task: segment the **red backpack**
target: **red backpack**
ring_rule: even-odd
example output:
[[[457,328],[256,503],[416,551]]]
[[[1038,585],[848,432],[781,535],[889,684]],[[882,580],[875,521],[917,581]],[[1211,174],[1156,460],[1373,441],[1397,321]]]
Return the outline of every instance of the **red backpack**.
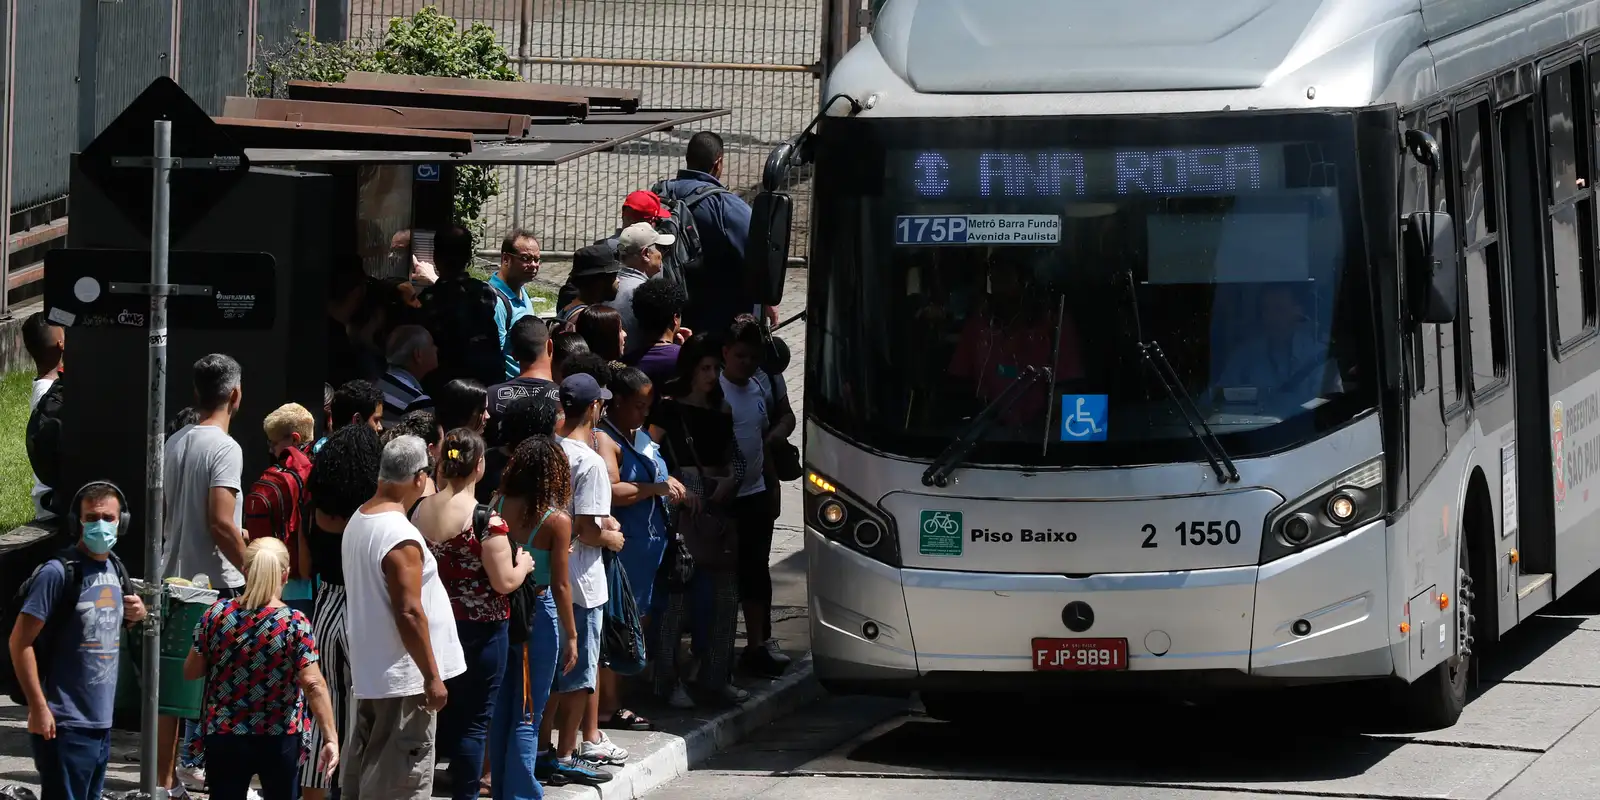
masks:
[[[309,516],[309,494],[304,486],[311,469],[311,460],[300,448],[289,448],[281,461],[267,468],[251,487],[244,499],[244,523],[247,539],[269,536],[280,539],[288,547],[292,562],[297,561],[298,535]]]

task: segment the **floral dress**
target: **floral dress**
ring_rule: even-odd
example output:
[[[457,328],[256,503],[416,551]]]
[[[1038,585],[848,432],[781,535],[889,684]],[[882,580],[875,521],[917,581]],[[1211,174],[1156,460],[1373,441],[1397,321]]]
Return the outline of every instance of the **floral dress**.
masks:
[[[509,599],[493,589],[483,563],[482,552],[483,541],[494,536],[507,536],[510,528],[498,514],[491,514],[481,540],[469,523],[466,530],[446,541],[428,545],[438,564],[438,573],[446,588],[456,620],[467,622],[495,622],[509,619]]]

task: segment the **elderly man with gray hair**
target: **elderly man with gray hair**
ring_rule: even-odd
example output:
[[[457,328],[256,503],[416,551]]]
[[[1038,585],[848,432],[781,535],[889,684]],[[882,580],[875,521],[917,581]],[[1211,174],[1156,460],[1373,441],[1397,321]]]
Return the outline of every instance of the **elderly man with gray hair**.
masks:
[[[418,410],[432,410],[434,401],[424,392],[423,381],[439,367],[438,350],[429,331],[420,325],[409,324],[396,327],[388,337],[385,356],[389,371],[377,384],[383,395],[385,428],[397,425],[407,412]]]
[[[466,666],[448,596],[438,574],[437,564],[418,529],[408,519],[407,512],[421,497],[427,485],[428,454],[424,440],[407,434],[390,441],[381,452],[376,494],[351,516],[340,543],[347,598],[346,620],[352,688],[358,704],[344,764],[341,795],[349,800],[422,800],[432,795],[437,713],[447,702],[445,681],[465,672]]]

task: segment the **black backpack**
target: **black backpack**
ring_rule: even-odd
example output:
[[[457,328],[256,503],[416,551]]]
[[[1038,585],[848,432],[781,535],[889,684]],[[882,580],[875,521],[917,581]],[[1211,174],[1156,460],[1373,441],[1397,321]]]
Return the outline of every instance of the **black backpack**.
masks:
[[[496,307],[502,306],[508,320],[514,317],[510,299],[485,282],[464,275],[458,278],[440,280],[421,296],[427,326],[436,343],[441,370],[449,374],[444,379],[469,378],[488,386],[505,381],[505,363],[495,319]]]
[[[64,387],[64,378],[58,377],[39,401],[30,416],[25,431],[25,445],[31,468],[42,484],[53,489],[40,500],[43,506],[59,514],[63,513],[53,488],[60,486],[64,442],[61,419]]]
[[[710,184],[703,184],[682,198],[670,191],[671,181],[663,180],[651,188],[672,216],[655,224],[659,232],[676,236],[676,241],[669,251],[663,251],[663,275],[687,289],[686,277],[699,271],[705,266],[704,242],[692,213],[696,206],[711,196],[732,193],[728,189]]]
[[[75,614],[76,601],[82,590],[82,562],[87,558],[75,548],[69,548],[60,552],[35,570],[18,588],[0,614],[0,634],[8,643],[17,619],[41,571],[52,561],[61,561],[65,574],[61,593],[52,605],[52,610],[34,642],[34,653],[42,683],[51,670],[52,649],[59,635],[60,627]],[[0,689],[12,702],[25,706],[27,702],[11,659],[9,647],[0,648]],[[118,557],[113,552],[108,559],[117,577],[123,595],[132,594],[127,571]]]

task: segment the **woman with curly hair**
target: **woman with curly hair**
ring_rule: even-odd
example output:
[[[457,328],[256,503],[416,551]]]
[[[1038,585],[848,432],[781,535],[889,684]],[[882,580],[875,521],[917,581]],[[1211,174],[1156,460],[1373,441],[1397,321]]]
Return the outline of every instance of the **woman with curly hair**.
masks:
[[[529,630],[514,637],[525,641],[511,648],[493,715],[490,738],[492,797],[525,800],[544,796],[535,774],[539,746],[549,740],[550,720],[543,715],[558,668],[567,673],[577,664],[577,641],[567,563],[572,537],[572,520],[565,511],[571,497],[570,471],[564,449],[552,435],[535,435],[518,445],[503,473],[496,507],[510,528],[511,541],[531,554],[534,567],[527,579],[539,587]],[[554,784],[560,773],[548,776]]]
[[[345,589],[341,553],[342,535],[350,516],[376,492],[381,445],[378,434],[366,425],[347,425],[331,435],[318,453],[306,482],[314,523],[300,539],[301,563],[310,563],[317,584],[312,618],[313,638],[320,644],[321,670],[328,684],[338,735],[342,741],[348,732],[351,678],[347,654]],[[314,759],[307,759],[301,770],[302,797],[308,800],[323,800],[337,780],[319,771]],[[324,743],[320,730],[313,727],[308,745],[310,753],[319,753]]]

